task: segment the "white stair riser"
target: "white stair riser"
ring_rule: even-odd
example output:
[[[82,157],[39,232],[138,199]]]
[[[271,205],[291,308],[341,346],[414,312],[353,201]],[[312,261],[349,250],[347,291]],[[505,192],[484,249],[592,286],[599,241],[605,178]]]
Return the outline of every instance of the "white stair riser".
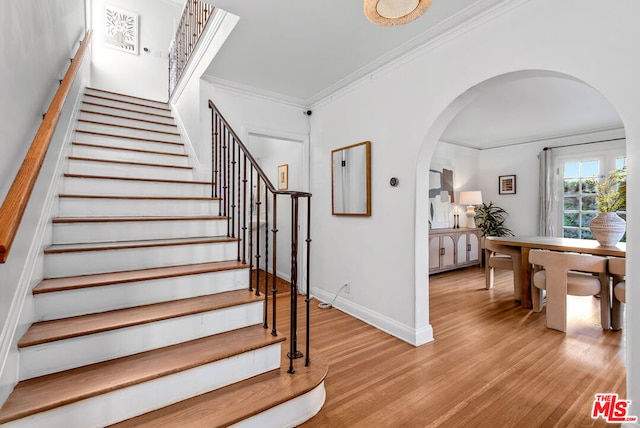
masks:
[[[185,152],[183,144],[172,144],[150,141],[137,140],[131,139],[112,137],[76,132],[75,137],[75,141],[87,143],[106,145],[114,147],[130,148],[171,153],[184,154]]]
[[[131,118],[125,114],[114,114],[112,115],[100,113],[92,113],[88,111],[84,111],[80,113],[80,120],[79,124],[83,124],[85,120],[91,122],[99,122],[105,124],[113,125],[117,127],[134,128],[139,128],[146,129],[150,131],[157,131],[163,133],[170,132],[174,134],[178,133],[178,127],[172,124],[165,123],[165,121],[160,120],[156,121],[149,119],[140,120]]]
[[[91,111],[91,112],[111,114],[129,117],[135,119],[139,119],[148,120],[170,124],[175,124],[174,118],[167,116],[161,116],[143,113],[128,110],[134,110],[132,109],[122,110],[117,108],[106,106],[97,99],[93,100],[85,100],[82,106],[82,110]]]
[[[164,102],[151,100],[142,99],[121,94],[111,93],[95,90],[91,88],[86,88],[85,94],[98,96],[110,98],[118,100],[151,106],[163,108],[168,108],[168,104]]]
[[[82,122],[78,122],[78,129],[91,132],[96,132],[109,134],[128,137],[143,138],[161,141],[164,142],[174,142],[178,143],[181,142],[179,135],[175,135],[149,131],[124,128],[113,126],[90,123]],[[141,129],[146,127],[140,126]]]
[[[67,194],[100,195],[152,196],[165,196],[169,197],[173,196],[188,197],[211,197],[211,184],[163,182],[109,179],[65,177],[63,181],[63,192]]]
[[[185,245],[157,246],[153,247],[97,251],[85,251],[49,254],[45,254],[45,276],[49,278],[113,272],[209,262],[215,261],[234,260],[237,256],[237,242],[231,241],[216,243],[204,243]]]
[[[95,122],[110,123],[108,124],[123,126],[148,129],[153,131],[170,132],[178,133],[178,127],[171,123],[167,123],[167,121],[161,118],[158,120],[153,120],[151,115],[147,115],[147,118],[137,117],[133,118],[128,115],[126,111],[118,113],[115,111],[110,112],[102,111],[103,112],[87,108],[80,112],[80,116],[79,119]]]
[[[99,333],[32,346],[20,349],[20,362],[21,380],[31,378],[146,351],[229,331],[261,323],[261,310],[263,303],[259,301],[253,303],[185,316]]]
[[[72,156],[77,157],[82,157],[96,159],[116,160],[130,162],[137,162],[158,164],[180,166],[189,166],[189,157],[155,153],[149,153],[126,150],[87,146],[74,144],[72,147]]]
[[[139,221],[94,223],[96,222],[53,223],[53,244],[67,244],[140,240],[188,238],[206,236],[221,236],[227,233],[227,220],[218,219],[204,220]]]
[[[213,294],[229,291],[248,289],[249,274],[248,269],[235,269],[224,271],[210,272],[192,275],[185,275],[174,277],[90,287],[72,290],[38,294],[34,295],[35,313],[37,321],[49,320],[144,305]]]
[[[174,180],[193,180],[193,169],[136,165],[112,163],[106,162],[77,160],[69,159],[68,172],[72,174],[85,175],[102,175],[135,178],[165,179]]]
[[[307,393],[264,411],[230,426],[233,428],[252,428],[256,427],[265,428],[291,428],[299,426],[304,422],[310,419],[318,413],[326,400],[326,389],[323,381],[322,383]]]
[[[95,103],[107,106],[131,110],[141,113],[148,113],[167,117],[171,117],[171,112],[166,110],[132,104],[125,102],[109,99],[105,99],[102,94],[96,97],[85,95],[83,100],[87,102]],[[97,98],[102,97],[104,98]]]
[[[40,428],[45,426],[49,428],[80,428],[103,427],[168,405],[198,395],[223,387],[278,368],[280,363],[280,343],[181,372],[159,378],[126,388],[117,390],[95,397],[44,412],[7,424],[2,428]]]
[[[59,198],[59,217],[92,217],[115,216],[142,216],[146,215],[165,216],[204,216],[219,215],[219,200],[182,200],[122,199],[72,198]]]

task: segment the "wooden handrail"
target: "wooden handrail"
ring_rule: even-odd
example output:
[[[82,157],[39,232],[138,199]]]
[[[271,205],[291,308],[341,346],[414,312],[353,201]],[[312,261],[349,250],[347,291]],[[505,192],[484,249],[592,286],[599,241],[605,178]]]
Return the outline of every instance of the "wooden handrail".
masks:
[[[0,263],[5,263],[32,192],[56,127],[64,104],[81,64],[91,38],[92,31],[88,30],[62,81],[36,134],[21,166],[0,209]]]

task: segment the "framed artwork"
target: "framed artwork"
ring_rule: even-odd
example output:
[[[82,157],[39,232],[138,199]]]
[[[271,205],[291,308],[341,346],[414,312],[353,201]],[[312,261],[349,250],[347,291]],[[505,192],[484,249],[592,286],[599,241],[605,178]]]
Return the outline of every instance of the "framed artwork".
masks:
[[[505,175],[503,176],[499,176],[499,194],[516,194],[516,175]]]
[[[133,12],[128,11],[109,5],[105,5],[105,17],[104,28],[105,46],[118,50],[133,54],[138,55],[139,51],[138,28],[139,15]]]
[[[288,188],[288,164],[278,165],[278,190],[287,190]]]

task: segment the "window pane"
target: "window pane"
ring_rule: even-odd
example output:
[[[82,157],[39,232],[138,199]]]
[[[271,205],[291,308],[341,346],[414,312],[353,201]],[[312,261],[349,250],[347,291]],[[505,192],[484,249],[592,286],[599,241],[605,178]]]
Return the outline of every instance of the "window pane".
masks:
[[[586,229],[582,228],[584,229],[581,229],[581,239],[594,239],[592,234],[590,230],[588,228]]]
[[[566,162],[568,163],[564,163],[564,178],[576,178],[580,176],[579,171],[579,162]]]
[[[582,211],[596,211],[597,207],[595,195],[588,195],[582,197]]]
[[[579,192],[579,181],[577,180],[564,180],[564,193],[567,194],[574,194]]]
[[[584,177],[597,177],[599,173],[599,161],[595,160],[593,161],[589,161],[583,162],[581,163],[582,167],[581,176]]]
[[[580,209],[579,197],[565,197],[564,200],[564,210],[567,211],[576,211]]]
[[[616,158],[616,169],[620,169],[626,166],[626,157]]]
[[[568,238],[579,238],[579,229],[573,228],[564,228],[563,233],[563,237]]]
[[[580,214],[578,213],[569,213],[565,212],[564,215],[564,226],[572,227],[576,227],[580,225],[579,223],[580,219]]]
[[[580,226],[583,227],[587,227],[588,229],[589,224],[594,217],[595,217],[597,213],[593,212],[583,212],[581,216],[581,222]]]
[[[582,180],[582,192],[585,193],[596,193],[596,183],[594,180],[590,180],[586,179],[588,180]]]

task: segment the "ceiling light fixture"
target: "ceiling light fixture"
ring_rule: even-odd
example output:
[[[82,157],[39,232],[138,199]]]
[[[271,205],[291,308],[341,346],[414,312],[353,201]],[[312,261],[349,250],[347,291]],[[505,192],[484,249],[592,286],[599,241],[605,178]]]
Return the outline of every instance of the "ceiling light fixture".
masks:
[[[406,24],[418,18],[430,7],[432,0],[364,0],[364,12],[366,17],[372,22],[378,25],[385,26],[393,26]]]

